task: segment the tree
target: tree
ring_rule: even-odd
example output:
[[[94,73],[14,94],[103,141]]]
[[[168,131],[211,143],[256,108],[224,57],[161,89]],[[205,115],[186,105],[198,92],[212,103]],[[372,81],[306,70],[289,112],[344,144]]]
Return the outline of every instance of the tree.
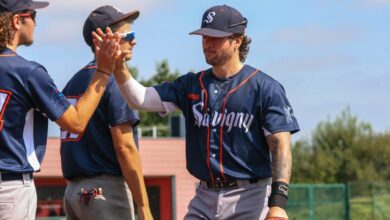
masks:
[[[181,75],[179,71],[177,70],[176,70],[173,72],[171,72],[169,65],[167,60],[163,60],[162,62],[156,64],[156,74],[151,77],[150,79],[146,80],[142,80],[139,82],[145,86],[152,86],[165,82],[170,82],[174,81],[177,77]]]
[[[127,65],[127,67],[133,78],[137,80],[139,75],[139,72],[137,68],[138,67]]]
[[[368,123],[358,121],[357,117],[351,115],[350,109],[346,109],[333,121],[320,122],[314,132],[311,141],[298,141],[293,148],[293,182],[321,182],[325,183],[346,182],[361,180],[383,180],[390,177],[390,133],[380,134],[374,134],[372,126]]]
[[[154,86],[161,83],[166,82],[171,82],[175,80],[180,74],[178,70],[171,72],[169,65],[167,60],[163,60],[162,62],[156,64],[156,73],[150,79],[146,80],[140,80],[140,83],[145,86]],[[140,116],[141,120],[140,127],[161,126],[168,126],[168,117],[162,117],[157,113],[152,112],[140,111]],[[138,76],[138,72],[137,68],[133,67],[129,67],[130,72],[134,75],[135,72],[135,77]],[[159,136],[168,136],[168,131],[159,130]]]

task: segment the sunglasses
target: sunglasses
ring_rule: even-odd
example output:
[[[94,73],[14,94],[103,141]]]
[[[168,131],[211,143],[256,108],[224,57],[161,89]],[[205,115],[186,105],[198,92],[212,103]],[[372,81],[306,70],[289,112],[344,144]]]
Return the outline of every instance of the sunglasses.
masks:
[[[31,17],[32,20],[35,21],[37,12],[35,11],[31,11],[33,12],[28,12],[19,14],[20,17]]]
[[[129,32],[119,34],[120,37],[124,40],[130,42],[134,40],[135,38],[135,32],[133,31]]]

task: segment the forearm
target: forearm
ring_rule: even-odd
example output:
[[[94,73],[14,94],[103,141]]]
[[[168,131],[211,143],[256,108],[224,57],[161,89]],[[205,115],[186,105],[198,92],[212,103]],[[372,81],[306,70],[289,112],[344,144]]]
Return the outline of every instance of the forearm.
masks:
[[[140,208],[144,207],[149,208],[149,203],[146,189],[143,177],[140,156],[138,150],[128,147],[122,149],[117,151],[117,155],[118,159],[124,178],[130,189],[132,193],[134,199],[139,209]]]
[[[271,134],[266,137],[269,148],[271,152],[272,166],[272,189],[271,194],[268,201],[269,210],[267,214],[267,218],[274,217],[284,218],[286,219],[288,218],[287,214],[285,210],[287,204],[288,186],[289,181],[291,176],[292,158],[290,144],[290,132],[279,132],[277,133]]]
[[[125,62],[121,62],[123,63],[117,63],[117,66],[115,70],[114,69],[114,74],[116,81],[118,84],[119,85],[124,83],[130,79],[131,78],[133,78],[127,67]]]
[[[151,87],[145,87],[135,80],[135,79],[131,78],[123,84],[119,85],[120,91],[123,96],[130,107],[135,109],[148,111],[155,112],[159,112],[168,113],[174,111],[178,109],[178,107],[172,103],[168,102],[163,102],[155,88]]]
[[[267,142],[269,146],[271,152],[272,162],[272,178],[273,182],[280,182],[289,183],[291,175],[292,164],[291,143],[290,132],[280,132],[267,136]]]
[[[81,126],[85,128],[96,109],[106,88],[106,87],[109,77],[105,75],[98,72],[96,72],[84,94],[82,95],[76,104],[75,107],[77,114],[77,120],[83,125]]]
[[[75,106],[71,106],[56,122],[60,127],[68,131],[75,133],[80,133],[84,131],[89,121],[96,109],[105,90],[109,78],[110,77],[100,72],[96,72],[88,87],[86,91],[83,95],[78,101]]]

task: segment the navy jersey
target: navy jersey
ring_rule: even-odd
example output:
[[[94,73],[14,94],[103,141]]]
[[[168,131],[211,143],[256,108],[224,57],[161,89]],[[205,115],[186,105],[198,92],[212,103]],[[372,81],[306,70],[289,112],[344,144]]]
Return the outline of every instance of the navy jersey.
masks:
[[[285,131],[293,133],[298,131],[299,127],[283,88],[278,82],[262,72],[246,64],[239,73],[226,80],[219,79],[212,73],[212,69],[196,74],[190,73],[180,77],[172,83],[165,83],[155,87],[163,102],[172,102],[182,110],[186,120],[186,146],[187,168],[191,174],[201,180],[244,179],[272,177],[270,152],[265,138],[266,134]]]
[[[40,170],[40,165],[45,154],[47,137],[48,118],[54,121],[61,117],[70,105],[66,98],[58,90],[44,67],[37,63],[25,60],[10,49],[0,50],[0,159],[0,172],[6,172],[29,173]]]
[[[137,143],[137,131],[135,127],[139,122],[139,116],[137,111],[130,109],[120,93],[114,77],[112,75],[109,80],[105,91],[96,111],[89,122],[83,134],[73,134],[65,131],[61,131],[61,157],[62,169],[64,177],[68,179],[79,177],[95,176],[101,174],[109,174],[121,176],[122,174],[115,152],[111,135],[110,128],[121,124],[129,122],[133,125],[135,142]],[[85,67],[73,76],[66,86],[63,91],[64,95],[72,102],[76,102],[79,97],[85,92],[94,75],[96,67],[95,62],[91,62]]]

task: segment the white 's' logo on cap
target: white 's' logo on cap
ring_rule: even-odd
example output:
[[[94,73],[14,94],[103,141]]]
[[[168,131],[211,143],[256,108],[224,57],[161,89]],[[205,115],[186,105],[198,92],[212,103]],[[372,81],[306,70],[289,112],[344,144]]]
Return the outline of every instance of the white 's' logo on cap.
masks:
[[[113,7],[117,12],[118,13],[122,13],[122,11],[116,7],[114,5]]]
[[[208,24],[209,24],[213,21],[213,17],[217,14],[213,11],[211,12],[209,12],[206,18],[208,18],[203,21]]]

